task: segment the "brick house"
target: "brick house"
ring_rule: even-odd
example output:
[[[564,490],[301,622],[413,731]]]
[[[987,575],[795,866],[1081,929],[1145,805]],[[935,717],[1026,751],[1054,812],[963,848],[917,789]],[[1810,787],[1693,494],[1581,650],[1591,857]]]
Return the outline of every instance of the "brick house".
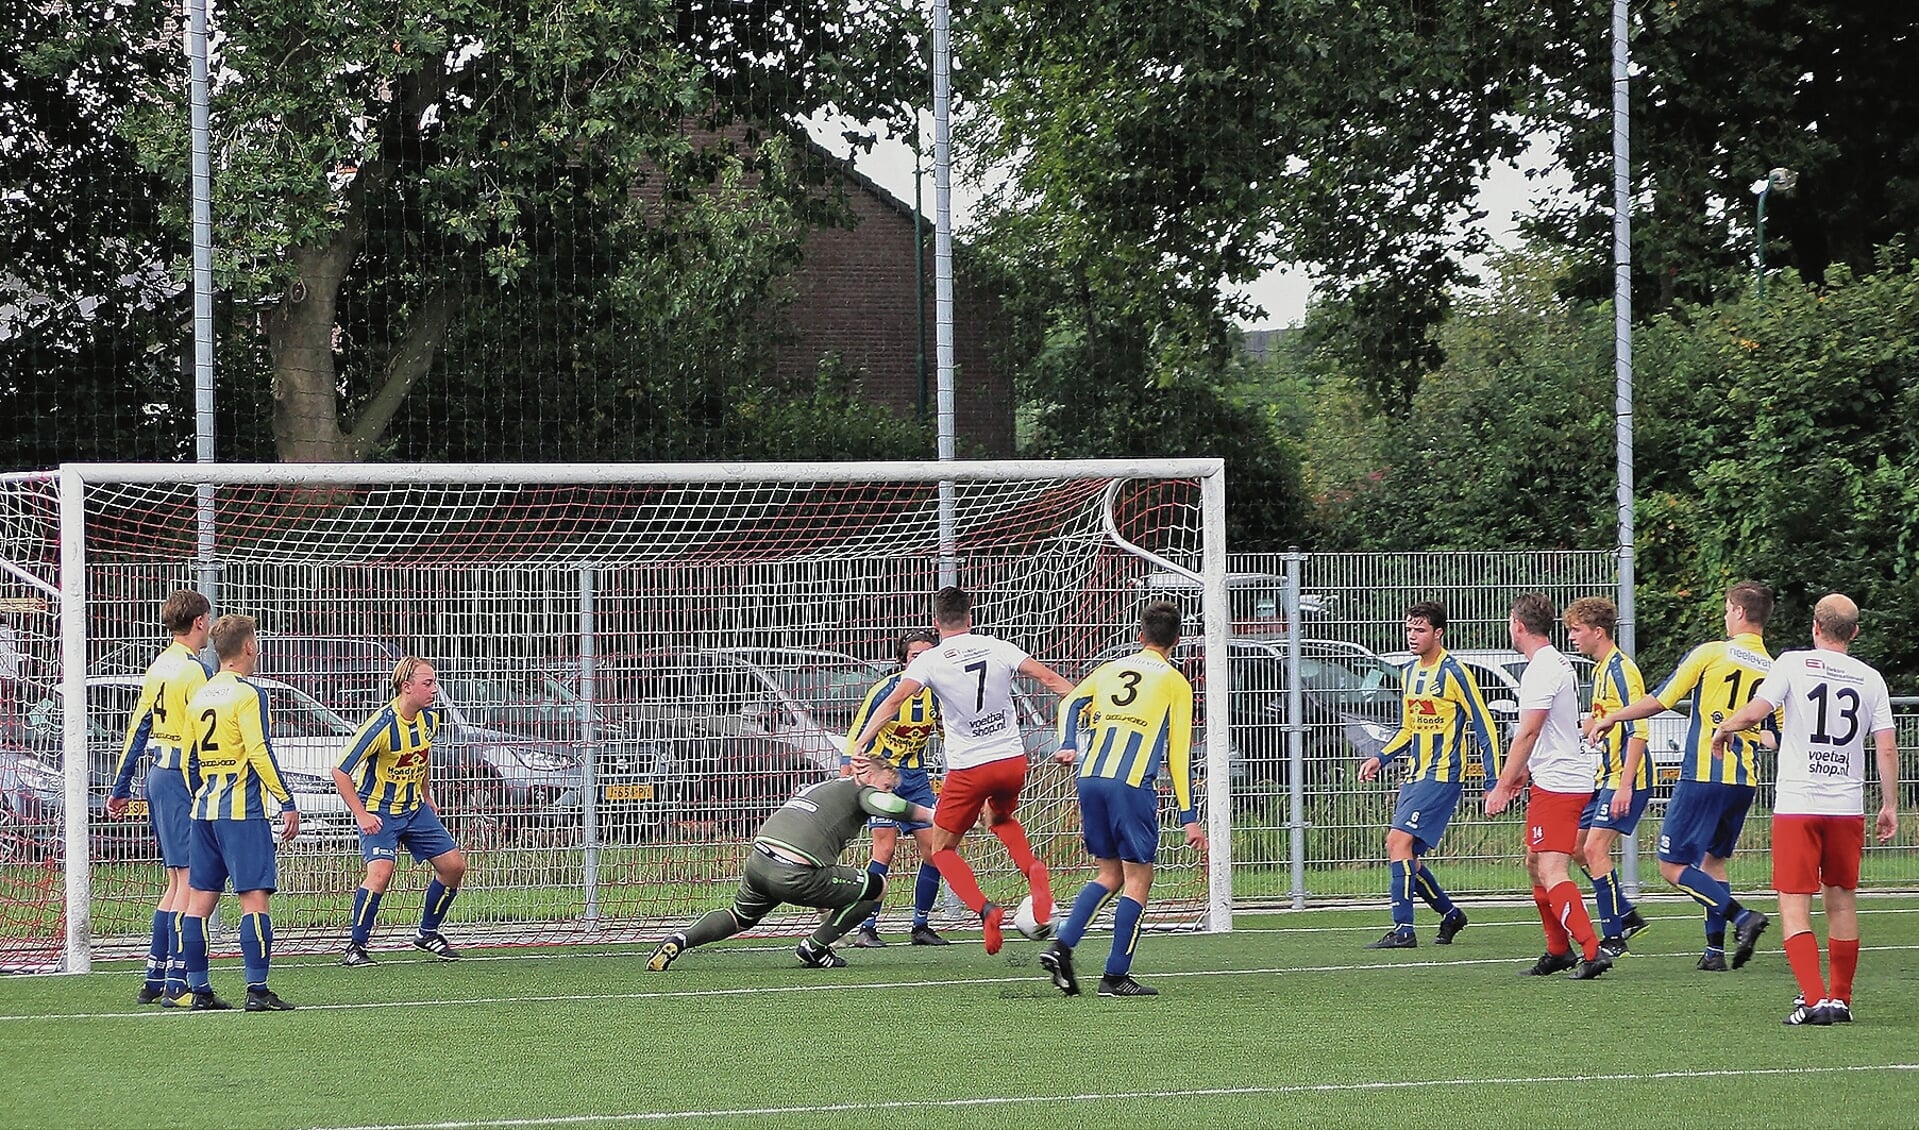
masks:
[[[806,377],[831,353],[862,375],[866,396],[911,418],[919,411],[921,396],[916,329],[919,315],[915,298],[914,209],[845,161],[813,147],[811,155],[827,164],[830,179],[842,184],[854,222],[850,228],[819,228],[806,239],[803,264],[793,273],[794,301],[785,311],[791,335],[776,365],[781,376]],[[1000,363],[996,346],[1000,314],[995,296],[972,290],[956,278],[954,306],[956,434],[960,457],[1006,458],[1015,454],[1014,397],[1010,372]],[[929,215],[920,220],[924,232],[925,352],[925,409],[929,422],[937,409],[934,280],[934,220]]]

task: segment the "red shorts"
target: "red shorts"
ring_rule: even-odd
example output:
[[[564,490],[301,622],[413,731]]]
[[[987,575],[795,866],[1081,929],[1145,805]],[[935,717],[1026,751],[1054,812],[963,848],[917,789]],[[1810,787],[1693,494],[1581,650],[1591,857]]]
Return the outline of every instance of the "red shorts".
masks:
[[[1865,837],[1865,816],[1774,814],[1772,827],[1773,887],[1778,893],[1817,894],[1824,885],[1846,890],[1857,890]]]
[[[940,828],[956,834],[964,834],[977,824],[982,807],[990,806],[996,820],[1011,816],[1016,809],[1026,778],[1027,762],[1024,756],[1001,759],[969,768],[949,770],[945,775],[936,804],[933,823]]]
[[[1526,839],[1527,850],[1534,853],[1555,852],[1570,855],[1574,850],[1582,814],[1594,794],[1590,791],[1579,793],[1561,793],[1549,791],[1535,785],[1530,788],[1530,797],[1526,815],[1527,828]]]

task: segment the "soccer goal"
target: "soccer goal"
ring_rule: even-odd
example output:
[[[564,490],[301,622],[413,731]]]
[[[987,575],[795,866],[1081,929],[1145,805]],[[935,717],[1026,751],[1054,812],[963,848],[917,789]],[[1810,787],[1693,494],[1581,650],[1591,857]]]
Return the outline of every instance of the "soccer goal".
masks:
[[[851,715],[869,686],[892,670],[899,634],[929,624],[931,591],[954,582],[976,594],[978,629],[1009,638],[1073,679],[1134,641],[1139,607],[1176,574],[1195,586],[1209,643],[1195,679],[1223,689],[1226,609],[1223,465],[1219,460],[644,466],[439,465],[75,466],[0,480],[0,966],[75,970],[142,947],[161,875],[137,802],[128,818],[109,818],[104,803],[143,672],[165,641],[157,609],[176,587],[206,591],[216,612],[255,615],[276,756],[304,816],[300,837],[282,849],[274,918],[281,953],[337,949],[362,870],[353,827],[329,774],[353,728],[387,701],[394,662],[414,654],[438,665],[446,717],[436,751],[433,791],[471,866],[448,929],[473,942],[541,944],[634,941],[727,901],[753,829],[794,790],[836,773]],[[1168,828],[1155,907],[1163,922],[1230,927],[1228,759],[1223,695],[1201,696],[1211,855],[1203,866]],[[1037,688],[1023,688],[1020,705],[1032,767],[1025,821],[1063,891],[1087,875],[1068,770],[1053,765],[1055,700]],[[402,861],[375,946],[405,936],[428,870]],[[989,894],[1016,894],[1019,878],[990,835],[967,840]],[[892,870],[909,875],[918,862],[907,839]],[[902,914],[911,880],[889,893],[887,914]],[[762,925],[773,932],[810,928],[796,915]]]

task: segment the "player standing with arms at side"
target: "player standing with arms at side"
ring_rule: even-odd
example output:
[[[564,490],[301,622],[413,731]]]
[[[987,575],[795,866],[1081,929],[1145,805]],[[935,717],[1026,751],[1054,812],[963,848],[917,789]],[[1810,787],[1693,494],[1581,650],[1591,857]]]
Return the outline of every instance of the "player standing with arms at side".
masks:
[[[151,739],[156,754],[145,779],[148,820],[157,840],[167,883],[153,916],[151,941],[143,986],[136,999],[141,1005],[159,1001],[165,1008],[190,1005],[180,940],[181,918],[187,906],[191,797],[186,781],[187,704],[208,678],[197,653],[206,645],[210,623],[210,605],[205,596],[192,590],[179,590],[171,594],[162,607],[161,620],[173,640],[148,669],[129,723],[123,749],[106,808],[110,817],[121,817],[130,808],[131,778]]]
[[[1501,756],[1495,729],[1473,676],[1443,649],[1446,610],[1436,601],[1414,603],[1407,611],[1405,625],[1408,648],[1415,656],[1402,672],[1402,723],[1378,754],[1361,763],[1358,774],[1364,782],[1378,778],[1384,766],[1403,752],[1411,757],[1412,778],[1401,787],[1386,839],[1391,878],[1392,930],[1366,949],[1416,948],[1413,899],[1416,892],[1442,917],[1435,944],[1450,944],[1468,922],[1421,859],[1436,846],[1458,806],[1464,784],[1469,727],[1479,744],[1485,781],[1496,777]]]
[[[931,692],[925,689],[904,701],[892,719],[880,729],[871,752],[899,769],[898,795],[930,810],[937,800],[925,765],[925,750],[938,723],[937,704]],[[935,849],[930,824],[876,816],[869,821],[872,839],[872,858],[868,870],[886,879],[903,830],[912,834],[922,857],[915,881],[910,942],[915,945],[943,945],[950,944],[931,929],[930,914],[938,897],[940,874],[930,859]],[[870,687],[851,722],[848,738],[849,745],[862,732],[877,705],[890,695],[901,675],[896,673]],[[902,670],[917,656],[937,644],[937,636],[928,629],[914,629],[901,637],[897,659]],[[878,909],[860,926],[853,944],[858,948],[876,948],[886,945],[877,932]],[[842,764],[842,776],[852,774],[850,757]]]
[[[1875,825],[1878,841],[1887,842],[1896,834],[1899,763],[1892,713],[1883,677],[1848,651],[1858,633],[1857,605],[1843,594],[1831,594],[1818,601],[1813,616],[1813,651],[1789,651],[1779,656],[1753,698],[1713,731],[1713,750],[1718,755],[1745,730],[1780,708],[1783,712],[1773,820],[1773,885],[1778,892],[1785,950],[1801,994],[1783,1023],[1798,1027],[1850,1022],[1853,981],[1860,949],[1856,897],[1864,844],[1865,737],[1873,735],[1882,798]],[[1811,925],[1811,898],[1822,890],[1829,931],[1830,990],[1822,977],[1818,944]]]
[[[240,938],[247,989],[246,1012],[291,1010],[267,984],[273,950],[269,900],[277,885],[276,849],[268,804],[270,798],[281,818],[283,842],[296,836],[300,819],[272,752],[266,698],[244,678],[256,669],[259,653],[255,621],[251,616],[225,615],[214,622],[209,632],[221,668],[189,702],[187,719],[191,738],[187,776],[194,789],[188,908],[183,921],[183,951],[194,1011],[232,1008],[214,994],[209,980],[207,923],[229,879],[242,907]]]
[[[1163,600],[1149,603],[1142,612],[1138,654],[1102,664],[1068,696],[1060,711],[1062,742],[1055,760],[1077,767],[1076,786],[1086,847],[1098,864],[1098,876],[1082,888],[1056,938],[1038,960],[1066,996],[1079,994],[1071,953],[1100,907],[1119,892],[1114,936],[1098,991],[1102,997],[1157,996],[1158,990],[1138,983],[1129,974],[1152,881],[1159,836],[1157,778],[1162,766],[1170,777],[1187,844],[1204,852],[1207,842],[1196,809],[1191,752],[1193,693],[1189,681],[1169,660],[1170,649],[1178,643],[1181,621],[1177,605]]]
[[[1062,697],[1071,693],[1073,685],[1011,642],[973,633],[972,598],[958,587],[948,586],[934,594],[934,625],[941,642],[912,660],[892,691],[847,750],[856,761],[865,757],[880,729],[908,698],[929,686],[938,700],[947,769],[933,819],[934,852],[932,859],[945,881],[968,907],[981,916],[985,949],[991,955],[1001,949],[1003,908],[986,900],[973,871],[956,849],[986,808],[989,826],[1028,881],[1037,922],[1050,923],[1054,906],[1046,867],[1034,855],[1024,829],[1014,816],[1026,778],[1027,757],[1012,696],[1012,677],[1017,673],[1036,679]]]
[[[1527,866],[1548,949],[1524,974],[1541,977],[1570,968],[1572,979],[1594,979],[1611,968],[1611,958],[1602,953],[1578,886],[1570,878],[1570,866],[1581,816],[1594,796],[1595,760],[1580,739],[1577,681],[1568,659],[1552,645],[1549,636],[1556,612],[1549,598],[1537,592],[1518,596],[1508,617],[1511,643],[1529,660],[1518,689],[1519,723],[1502,773],[1484,801],[1487,814],[1498,815],[1531,778],[1526,818]],[[1581,957],[1574,956],[1572,942],[1579,944]]]
[[[1647,728],[1642,720],[1609,732],[1600,744],[1595,796],[1581,815],[1573,853],[1591,880],[1601,924],[1601,950],[1614,961],[1627,952],[1627,940],[1648,925],[1620,887],[1612,862],[1612,847],[1620,838],[1633,836],[1651,794],[1650,759],[1646,756]],[[1602,597],[1584,597],[1571,602],[1563,616],[1572,644],[1595,663],[1589,716],[1604,717],[1645,696],[1643,678],[1635,663],[1613,642],[1617,623],[1617,606]]]
[[[829,947],[878,906],[885,889],[885,879],[871,871],[835,862],[873,815],[927,823],[933,812],[894,793],[899,771],[883,759],[860,759],[852,775],[809,785],[768,817],[755,836],[732,906],[713,911],[660,943],[647,962],[647,971],[662,972],[687,950],[723,939],[753,927],[781,903],[824,909],[830,912],[796,951],[801,963],[812,968],[841,968],[848,963]]]
[[[1738,969],[1749,960],[1770,920],[1764,914],[1741,906],[1730,892],[1726,869],[1754,796],[1757,776],[1753,753],[1759,744],[1757,732],[1751,730],[1729,743],[1723,756],[1713,754],[1711,733],[1726,718],[1744,706],[1772,666],[1761,634],[1775,604],[1770,588],[1756,582],[1742,580],[1727,592],[1724,611],[1725,640],[1702,644],[1691,651],[1660,689],[1603,718],[1591,718],[1584,728],[1589,739],[1604,736],[1614,725],[1649,717],[1689,701],[1690,717],[1679,777],[1662,819],[1658,851],[1661,875],[1705,908],[1705,949],[1696,967],[1703,971],[1726,972],[1725,933],[1728,920],[1734,925],[1736,945],[1729,968]]]
[[[401,658],[391,679],[394,698],[361,726],[332,775],[335,787],[358,823],[360,845],[367,868],[362,884],[355,891],[350,937],[340,964],[354,968],[376,964],[366,951],[379,906],[396,870],[398,849],[404,845],[417,862],[430,862],[435,874],[426,891],[421,919],[412,946],[448,961],[460,958],[439,929],[466,873],[466,858],[440,819],[430,791],[431,747],[441,723],[441,712],[432,708],[438,688],[435,667],[416,657]]]

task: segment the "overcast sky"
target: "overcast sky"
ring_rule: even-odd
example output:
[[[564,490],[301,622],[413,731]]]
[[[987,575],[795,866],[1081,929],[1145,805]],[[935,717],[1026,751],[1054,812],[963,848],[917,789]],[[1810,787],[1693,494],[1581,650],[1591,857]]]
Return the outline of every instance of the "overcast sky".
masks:
[[[1537,146],[1519,164],[1496,167],[1482,185],[1480,205],[1487,214],[1485,223],[1497,245],[1510,246],[1516,231],[1516,217],[1531,208],[1531,200],[1536,193],[1551,190],[1553,181],[1526,181],[1521,168],[1543,164],[1547,154]],[[1272,328],[1299,324],[1311,293],[1311,280],[1301,271],[1281,264],[1244,289],[1244,293],[1265,310],[1265,317],[1248,322],[1248,328]],[[855,155],[856,167],[910,206],[914,198],[914,165],[911,147],[897,139],[880,139],[870,152]],[[954,227],[963,232],[980,195],[955,178],[953,189]],[[845,157],[851,148],[841,134],[848,126],[843,122],[813,122],[812,133],[826,148]],[[922,185],[924,213],[931,218],[935,210],[930,115],[927,119],[925,168]]]

